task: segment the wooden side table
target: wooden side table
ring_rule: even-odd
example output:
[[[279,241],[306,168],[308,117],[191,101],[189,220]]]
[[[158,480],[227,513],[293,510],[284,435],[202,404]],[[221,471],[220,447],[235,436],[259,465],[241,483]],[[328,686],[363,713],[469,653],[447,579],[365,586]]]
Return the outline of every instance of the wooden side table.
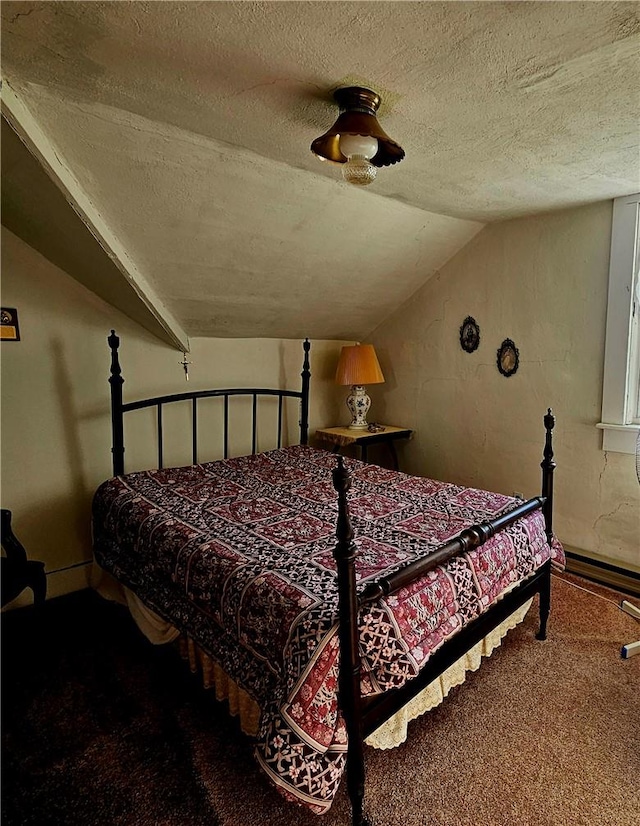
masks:
[[[315,432],[316,438],[321,442],[332,445],[332,453],[338,453],[342,447],[354,444],[360,447],[362,461],[367,461],[367,449],[371,444],[387,443],[392,460],[394,471],[399,469],[398,460],[394,442],[398,439],[407,439],[411,437],[413,430],[395,426],[381,425],[385,429],[378,432],[370,432],[366,430],[353,430],[346,427],[334,427],[319,429]]]

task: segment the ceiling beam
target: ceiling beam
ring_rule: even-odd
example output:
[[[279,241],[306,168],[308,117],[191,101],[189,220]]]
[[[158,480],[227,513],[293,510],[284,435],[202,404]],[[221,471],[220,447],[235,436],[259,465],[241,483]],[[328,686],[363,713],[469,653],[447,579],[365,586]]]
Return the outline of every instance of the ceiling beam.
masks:
[[[181,351],[189,351],[189,340],[187,334],[139,270],[77,179],[71,169],[67,166],[51,141],[43,131],[22,99],[6,80],[2,78],[2,113],[27,149],[39,163],[86,227],[166,335],[167,340]]]

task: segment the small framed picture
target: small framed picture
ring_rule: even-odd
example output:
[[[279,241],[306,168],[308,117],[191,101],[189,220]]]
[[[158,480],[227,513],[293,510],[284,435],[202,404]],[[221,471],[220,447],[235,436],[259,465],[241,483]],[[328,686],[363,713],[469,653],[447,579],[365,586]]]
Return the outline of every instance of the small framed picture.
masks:
[[[480,332],[479,327],[474,318],[469,316],[465,318],[459,332],[461,348],[469,353],[473,352],[478,348],[480,339]]]
[[[17,312],[16,308],[8,308],[2,307],[0,310],[0,340],[5,341],[20,341],[20,336]]]
[[[519,362],[519,352],[514,342],[510,339],[505,339],[501,345],[497,352],[497,366],[499,371],[503,376],[508,377],[512,375],[518,370]]]

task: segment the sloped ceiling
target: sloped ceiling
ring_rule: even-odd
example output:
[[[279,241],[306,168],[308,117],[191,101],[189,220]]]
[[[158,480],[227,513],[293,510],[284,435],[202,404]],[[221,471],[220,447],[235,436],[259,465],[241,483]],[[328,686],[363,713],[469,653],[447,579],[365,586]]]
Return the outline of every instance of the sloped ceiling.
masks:
[[[638,189],[640,177],[638,111],[640,28],[637,3],[313,2],[5,2],[1,5],[3,78],[49,143],[59,164],[70,172],[89,208],[117,241],[127,260],[101,275],[94,266],[89,286],[151,329],[164,309],[176,320],[177,340],[187,336],[311,337],[361,340],[478,232],[485,223],[627,194]],[[372,186],[358,189],[341,181],[339,170],[314,158],[308,145],[336,119],[331,90],[355,82],[381,93],[380,122],[408,153],[401,164],[381,171]],[[28,215],[28,175],[3,175],[3,220],[20,235],[43,218]],[[154,310],[147,320],[134,282],[143,279]],[[82,281],[82,265],[68,268]],[[61,215],[50,215],[52,228]]]

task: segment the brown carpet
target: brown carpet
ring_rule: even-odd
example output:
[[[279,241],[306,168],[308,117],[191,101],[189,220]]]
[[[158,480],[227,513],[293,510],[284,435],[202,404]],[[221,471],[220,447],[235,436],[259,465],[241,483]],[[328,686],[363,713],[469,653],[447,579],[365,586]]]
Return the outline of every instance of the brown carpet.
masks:
[[[3,825],[152,826],[348,826],[350,812],[343,787],[330,813],[321,818],[282,800],[256,768],[249,741],[238,733],[237,723],[197,683],[171,651],[153,648],[142,639],[123,611],[88,592],[48,602],[40,620],[28,608],[3,616],[3,731],[2,794]],[[520,823],[553,826],[638,826],[640,819],[640,658],[621,660],[619,646],[640,637],[640,625],[616,607],[623,595],[573,577],[554,578],[552,611],[547,642],[535,641],[537,614],[534,605],[524,623],[510,633],[500,649],[438,708],[411,724],[407,744],[386,753],[367,748],[366,809],[376,826],[513,826]],[[574,583],[598,592],[601,598],[577,589]]]

